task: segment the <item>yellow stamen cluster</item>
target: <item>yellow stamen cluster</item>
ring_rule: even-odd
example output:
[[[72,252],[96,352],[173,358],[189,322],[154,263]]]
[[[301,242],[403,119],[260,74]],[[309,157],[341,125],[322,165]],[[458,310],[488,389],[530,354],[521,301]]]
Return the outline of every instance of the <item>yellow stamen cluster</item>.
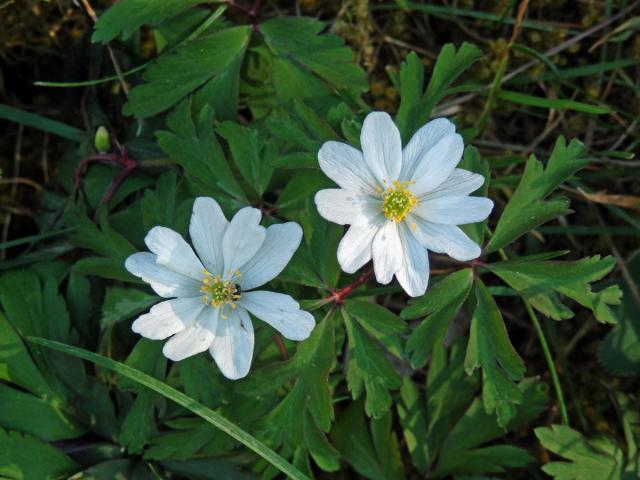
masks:
[[[217,308],[227,304],[232,308],[236,308],[236,303],[241,297],[237,284],[232,280],[224,280],[218,275],[213,276],[205,269],[200,292],[204,294],[202,298],[203,302]],[[238,270],[231,278],[239,277],[241,275]]]
[[[382,210],[385,216],[392,221],[399,222],[408,214],[417,203],[417,200],[411,191],[407,187],[412,182],[400,182],[396,180],[393,183],[393,187],[388,188],[382,192],[382,197],[383,201]]]

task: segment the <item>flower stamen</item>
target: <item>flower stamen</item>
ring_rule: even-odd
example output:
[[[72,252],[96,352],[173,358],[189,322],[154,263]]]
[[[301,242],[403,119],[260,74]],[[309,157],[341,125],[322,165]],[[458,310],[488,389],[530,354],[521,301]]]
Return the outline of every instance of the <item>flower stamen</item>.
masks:
[[[401,182],[397,180],[393,182],[393,186],[386,189],[382,194],[383,203],[382,210],[385,216],[392,221],[399,222],[407,215],[418,202],[412,192],[407,188],[410,183],[409,181]]]
[[[228,304],[232,309],[236,307],[236,301],[241,298],[239,286],[232,280],[224,280],[218,275],[213,276],[205,269],[200,292],[204,294],[202,298],[203,302],[210,305],[215,308]],[[241,276],[238,270],[232,278]]]

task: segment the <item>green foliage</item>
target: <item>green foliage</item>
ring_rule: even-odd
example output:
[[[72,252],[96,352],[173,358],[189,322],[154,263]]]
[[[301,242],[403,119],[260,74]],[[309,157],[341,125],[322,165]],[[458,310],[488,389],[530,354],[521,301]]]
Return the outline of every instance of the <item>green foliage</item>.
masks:
[[[448,276],[430,288],[424,296],[410,301],[408,306],[401,313],[402,318],[415,318],[419,316],[427,315],[418,327],[409,336],[406,346],[412,366],[416,368],[424,365],[435,346],[443,342],[445,336],[451,320],[455,317],[470,291],[472,279],[472,271],[468,269],[463,269]]]
[[[544,200],[549,194],[576,171],[584,167],[587,162],[583,157],[584,153],[584,147],[580,141],[574,139],[567,145],[563,137],[559,137],[552,152],[546,167],[532,155],[527,162],[521,181],[502,214],[493,234],[486,247],[486,252],[492,252],[504,247],[522,235],[556,217],[569,213],[568,202],[565,198],[554,198],[550,200]]]
[[[307,478],[294,467],[253,437],[217,413],[205,407],[189,397],[147,374],[122,363],[114,361],[106,357],[75,347],[54,341],[32,336],[31,341],[36,344],[88,360],[104,368],[111,370],[136,383],[162,395],[167,398],[186,408],[253,450],[293,479],[303,479]]]
[[[483,377],[483,399],[484,407],[487,413],[496,412],[500,427],[506,427],[516,415],[516,405],[521,404],[523,400],[522,392],[514,382],[522,379],[525,371],[525,365],[511,344],[499,309],[486,287],[481,281],[477,281],[475,291],[475,305],[465,363],[465,370],[470,374],[478,368],[482,367]]]
[[[602,480],[615,478],[626,480],[637,478],[638,470],[634,465],[630,465],[631,469],[626,469],[624,452],[612,439],[602,436],[590,439],[569,427],[554,424],[551,428],[541,427],[535,429],[535,433],[543,446],[568,461],[558,462],[552,462],[542,467],[543,471],[558,480],[578,480],[587,479]]]
[[[359,323],[353,320],[346,310],[343,310],[343,314],[349,346],[349,359],[347,365],[347,381],[349,389],[354,400],[359,399],[366,390],[365,410],[368,415],[378,419],[389,410],[392,401],[389,389],[400,388],[401,380],[390,361],[376,345]]]
[[[560,320],[573,317],[573,312],[560,300],[559,295],[565,296],[592,310],[597,320],[603,323],[616,323],[615,315],[608,305],[620,304],[622,292],[616,284],[596,292],[592,292],[590,283],[600,280],[613,269],[616,261],[611,257],[594,256],[573,262],[559,262],[516,259],[492,265],[488,267],[542,313],[556,320]]]
[[[202,186],[203,193],[208,194],[222,192],[241,201],[245,198],[245,194],[234,177],[212,128],[214,112],[210,107],[206,106],[201,110],[196,119],[192,117],[191,105],[189,101],[183,101],[167,118],[167,125],[171,131],[156,131],[159,145],[169,156],[173,160],[181,166],[189,177]]]
[[[206,91],[208,100],[216,110],[220,108],[226,113],[236,110],[228,106],[229,97],[233,103],[237,103],[237,88],[239,67],[250,37],[250,28],[241,26],[220,31],[195,40],[175,50],[161,55],[158,60],[146,69],[144,77],[147,83],[138,86],[131,91],[128,102],[123,109],[124,113],[141,118],[145,118],[164,111],[173,106],[198,88]]]
[[[77,469],[77,465],[61,451],[47,443],[29,435],[4,430],[0,429],[0,475],[5,478],[18,479],[52,479],[65,478]]]
[[[92,42],[107,42],[119,36],[125,41],[144,24],[156,24],[165,19],[171,17],[192,6],[203,2],[196,0],[174,0],[167,2],[160,0],[125,0],[106,10],[100,17],[92,37]]]
[[[435,347],[426,383],[426,400],[413,382],[405,379],[401,391],[401,402],[397,405],[405,440],[410,452],[412,461],[419,472],[431,471],[435,479],[454,475],[476,475],[501,472],[510,467],[523,466],[533,462],[531,455],[523,449],[509,445],[498,445],[493,442],[504,434],[505,430],[512,431],[520,428],[536,419],[544,409],[547,400],[546,387],[535,379],[529,378],[523,380],[517,387],[523,398],[523,402],[514,407],[514,416],[503,426],[494,415],[486,412],[482,399],[476,395],[478,388],[478,375],[468,376],[464,368],[465,354],[463,342],[458,341],[452,346],[450,354],[442,344]]]
[[[472,195],[494,199],[494,213],[488,220],[460,227],[483,250],[479,258],[463,262],[430,252],[430,286],[422,297],[407,299],[397,284],[375,285],[367,265],[350,274],[341,271],[336,253],[346,230],[319,216],[313,195],[335,184],[319,170],[318,152],[326,141],[346,142],[358,149],[364,115],[374,108],[394,111],[403,144],[434,115],[448,114],[467,143],[476,133],[477,117],[490,85],[484,83],[504,53],[500,43],[490,42],[484,57],[472,43],[426,43],[422,54],[405,51],[406,37],[388,34],[417,9],[439,19],[478,19],[478,36],[488,24],[516,24],[511,1],[500,13],[396,1],[397,5],[344,2],[337,20],[330,19],[333,6],[300,7],[328,21],[302,16],[282,17],[282,2],[122,0],[98,15],[91,54],[96,60],[86,69],[99,75],[112,63],[111,51],[133,89],[117,93],[119,75],[50,86],[84,86],[77,122],[93,133],[97,125],[107,125],[111,143],[99,142],[96,156],[93,135],[68,124],[0,104],[0,118],[76,143],[42,170],[58,175],[26,186],[37,189],[39,203],[22,210],[24,197],[11,195],[2,214],[11,213],[15,223],[5,220],[6,234],[28,225],[28,236],[3,240],[1,249],[20,257],[0,262],[0,478],[539,478],[541,470],[558,479],[638,478],[638,405],[634,396],[622,398],[606,380],[615,409],[581,399],[585,385],[573,386],[577,359],[591,351],[579,343],[579,356],[565,356],[587,334],[600,339],[607,332],[597,356],[606,370],[626,377],[640,373],[640,334],[637,292],[639,257],[618,269],[612,256],[579,257],[573,248],[570,262],[557,259],[567,246],[554,231],[577,235],[608,230],[586,224],[537,229],[545,223],[569,213],[568,200],[554,195],[565,181],[587,165],[585,146],[559,136],[545,166],[533,155],[527,160],[518,151],[551,151],[549,124],[531,114],[518,133],[534,141],[517,147],[493,145],[510,137],[485,130],[473,145],[466,145],[459,167],[484,177],[484,183]],[[132,331],[130,322],[163,299],[123,267],[126,257],[145,248],[145,234],[155,226],[170,227],[189,241],[191,212],[195,196],[213,196],[228,217],[247,205],[261,209],[263,226],[295,220],[305,232],[300,246],[286,268],[264,288],[292,294],[317,322],[309,338],[296,343],[275,333],[274,328],[255,320],[255,343],[250,375],[233,383],[222,375],[207,352],[170,363],[162,353],[164,341],[142,339]],[[609,90],[622,84],[632,92],[634,63],[626,58],[563,68],[538,48],[513,46],[512,62],[525,62],[527,54],[543,61],[551,71],[501,77],[506,90],[496,89],[498,104],[573,110],[558,121],[580,130],[586,118],[589,146],[602,144],[589,137],[610,128],[621,138],[614,143],[637,145],[632,116],[605,102]],[[595,164],[579,178],[589,184],[592,180],[612,176],[619,185],[633,177],[630,151],[590,152]],[[582,223],[593,223],[597,208],[607,208],[629,226],[617,227],[632,243],[639,227],[634,215],[609,203],[622,201],[606,192],[590,198]],[[620,427],[608,424],[612,436],[589,438],[568,426],[569,419],[585,431],[617,411],[621,418]],[[533,435],[535,425],[549,425],[558,408],[567,424],[535,429],[543,448],[567,461],[543,464]],[[523,19],[521,40],[536,32],[573,33],[549,21]],[[581,76],[598,75],[585,89],[608,85],[603,98],[580,100]],[[545,322],[543,331],[530,307],[559,323]],[[588,389],[602,390],[598,375],[588,374]],[[42,140],[23,142],[25,159]],[[383,24],[372,20],[379,12],[391,11]],[[514,93],[511,84],[533,89]],[[392,87],[379,79],[388,73]]]
[[[334,330],[335,316],[329,315],[319,323],[308,340],[300,344],[295,355],[289,361],[273,364],[255,371],[250,378],[240,383],[238,391],[246,395],[263,395],[273,391],[295,380],[287,394],[260,423],[260,431],[276,445],[280,445],[287,450],[311,455],[315,461],[323,470],[334,471],[338,469],[338,454],[328,442],[325,435],[330,430],[334,414],[331,387],[328,380],[334,357]]]
[[[634,285],[625,282],[623,289],[624,293],[621,306],[619,310],[619,322],[607,335],[598,350],[598,359],[605,368],[617,375],[636,375],[640,373],[640,307],[633,291]],[[632,279],[637,284],[640,277],[640,256],[636,252],[628,262],[628,268]]]
[[[398,446],[398,439],[391,429],[391,416],[389,412],[377,419],[371,419],[368,426],[366,419],[362,414],[362,402],[355,402],[346,409],[338,419],[333,431],[332,438],[344,459],[359,473],[368,479],[377,480],[395,479],[404,478],[403,467]]]
[[[276,75],[283,75],[296,70],[295,63],[303,66],[338,88],[349,89],[359,92],[367,90],[368,86],[364,72],[360,67],[353,63],[353,54],[350,49],[344,47],[342,39],[334,35],[318,35],[325,28],[323,23],[311,18],[300,17],[298,18],[277,18],[264,22],[261,26],[261,31],[264,35],[267,44],[277,57],[274,63],[279,63],[275,68]]]
[[[480,57],[480,50],[472,44],[464,42],[457,50],[452,43],[443,46],[437,59],[427,87],[423,92],[424,78],[423,66],[415,53],[409,55],[400,72],[400,91],[402,100],[397,115],[396,122],[405,142],[429,119],[434,106],[444,98],[450,85],[468,68]]]

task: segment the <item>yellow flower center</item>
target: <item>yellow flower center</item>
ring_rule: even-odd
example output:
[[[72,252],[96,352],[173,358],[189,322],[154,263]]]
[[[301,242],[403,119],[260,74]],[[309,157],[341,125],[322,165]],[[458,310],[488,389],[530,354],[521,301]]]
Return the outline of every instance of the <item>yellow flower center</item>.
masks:
[[[408,214],[417,203],[417,200],[411,191],[407,188],[410,183],[409,181],[401,182],[397,181],[393,181],[393,187],[388,188],[382,192],[382,197],[383,201],[382,210],[385,216],[392,221],[399,222]]]
[[[203,302],[217,308],[227,304],[232,308],[236,308],[236,301],[241,298],[240,287],[232,280],[223,280],[219,275],[213,276],[205,269],[200,292],[204,294],[202,298]],[[240,270],[233,274],[232,279],[241,275]]]

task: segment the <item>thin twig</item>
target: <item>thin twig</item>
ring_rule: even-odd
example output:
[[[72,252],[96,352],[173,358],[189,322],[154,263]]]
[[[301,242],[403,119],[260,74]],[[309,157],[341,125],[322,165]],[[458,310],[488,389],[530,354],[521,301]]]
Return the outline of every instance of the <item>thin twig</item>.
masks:
[[[499,93],[508,64],[510,52],[518,37],[523,19],[528,6],[529,0],[522,0],[518,9],[514,26],[512,33],[506,48],[502,56],[491,86],[487,100],[477,126],[478,132],[482,132],[488,121],[490,115]]]
[[[13,175],[17,177],[20,173],[21,153],[24,128],[24,124],[18,124],[18,128],[16,136],[16,140],[14,150],[14,154]],[[2,233],[2,243],[5,243],[8,239],[9,232],[12,216],[11,210],[9,210],[5,217]],[[18,182],[13,182],[11,186],[10,195],[11,199],[14,200],[17,194]],[[6,249],[3,249],[0,253],[0,259],[6,259]]]
[[[108,50],[111,61],[120,84],[126,96],[130,95],[129,94],[129,88],[126,83],[124,79],[123,73],[116,56],[110,45],[107,42],[106,46]],[[89,16],[95,25],[97,22],[98,18],[96,14],[89,1],[90,0],[81,0],[83,7],[85,11]]]
[[[561,52],[584,39],[585,38],[594,34],[620,19],[625,17],[640,5],[640,0],[636,0],[634,3],[619,12],[588,29],[549,49],[541,54],[540,57],[549,57]],[[481,87],[476,91],[456,98],[449,102],[440,105],[440,111],[454,106],[463,104],[475,98],[481,93],[492,88],[492,84]],[[535,66],[542,61],[538,57],[534,59],[503,76],[500,83],[503,84],[511,79]]]

